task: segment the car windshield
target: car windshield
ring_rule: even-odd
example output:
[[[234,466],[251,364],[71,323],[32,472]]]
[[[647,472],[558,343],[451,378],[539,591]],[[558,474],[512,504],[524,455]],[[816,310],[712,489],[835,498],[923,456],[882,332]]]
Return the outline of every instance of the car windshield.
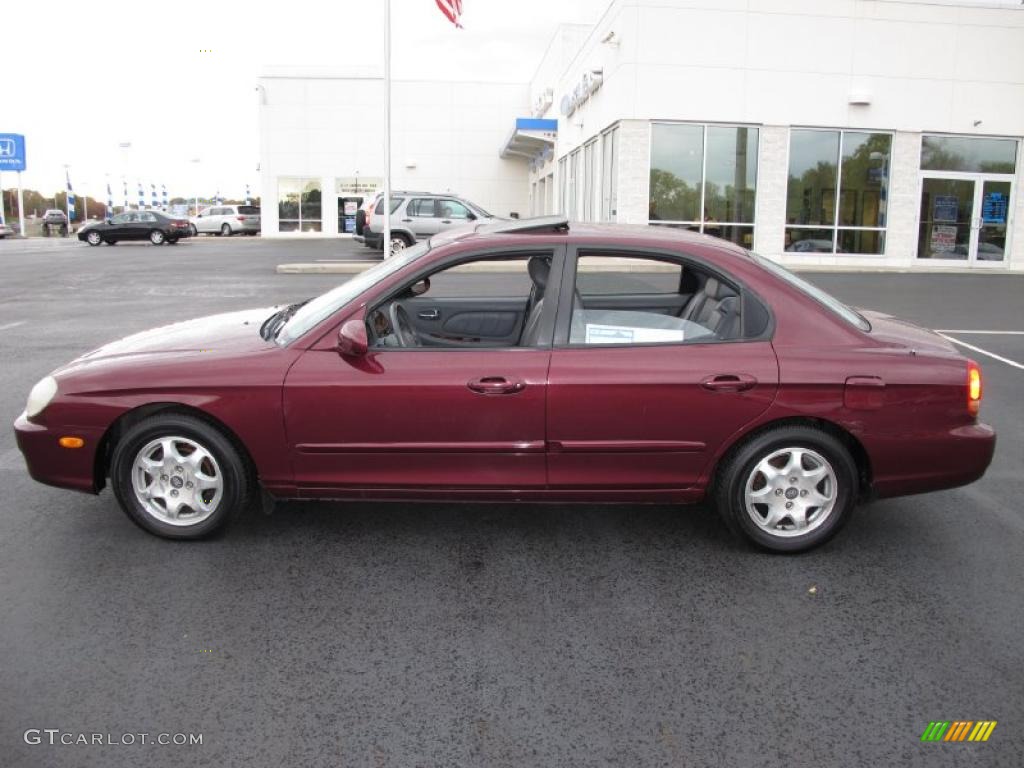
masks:
[[[429,242],[423,241],[361,273],[334,289],[310,301],[297,310],[277,335],[277,342],[283,346],[290,343],[340,309],[357,296],[378,282],[386,278],[427,253],[430,248]]]
[[[752,252],[751,257],[762,267],[822,304],[851,324],[864,331],[871,331],[871,325],[864,317],[826,292],[795,274],[773,261]]]

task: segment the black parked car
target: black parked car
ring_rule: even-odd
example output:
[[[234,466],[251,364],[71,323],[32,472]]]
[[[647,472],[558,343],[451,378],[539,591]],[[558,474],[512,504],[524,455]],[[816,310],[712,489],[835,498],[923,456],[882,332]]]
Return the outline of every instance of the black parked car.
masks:
[[[92,246],[97,246],[104,242],[111,245],[121,240],[148,240],[155,245],[166,243],[175,244],[179,238],[190,236],[189,224],[187,220],[174,218],[157,211],[128,211],[114,216],[108,221],[90,223],[82,227],[78,233],[78,238]]]

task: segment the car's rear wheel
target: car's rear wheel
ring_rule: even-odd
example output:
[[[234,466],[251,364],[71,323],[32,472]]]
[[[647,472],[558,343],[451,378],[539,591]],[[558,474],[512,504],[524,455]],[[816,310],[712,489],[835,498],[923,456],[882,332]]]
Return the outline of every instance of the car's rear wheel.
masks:
[[[166,239],[164,232],[157,229],[155,229],[150,232],[149,239],[153,245],[160,245],[164,243]]]
[[[248,506],[254,483],[246,461],[228,438],[203,420],[183,414],[159,414],[141,421],[126,432],[115,448],[111,464],[111,483],[119,504],[132,521],[149,532],[166,538],[191,539],[203,537],[218,529]]]
[[[225,223],[220,227],[220,234],[223,236],[232,236],[232,230],[229,224]]]
[[[99,246],[102,242],[102,238],[101,234],[97,231],[89,231],[86,236],[86,241],[89,245],[94,247]]]
[[[846,447],[831,434],[812,427],[790,426],[765,432],[744,444],[730,456],[719,472],[716,484],[715,501],[720,513],[731,528],[762,548],[778,552],[798,552],[818,546],[834,536],[850,516],[857,499],[857,468]]]

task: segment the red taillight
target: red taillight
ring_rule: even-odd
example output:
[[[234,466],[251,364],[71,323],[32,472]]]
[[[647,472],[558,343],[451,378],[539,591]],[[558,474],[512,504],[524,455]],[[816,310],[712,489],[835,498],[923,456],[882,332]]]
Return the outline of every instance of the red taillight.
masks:
[[[245,221],[247,217],[244,215],[239,215],[236,217],[238,221]]]
[[[967,375],[967,405],[968,413],[972,416],[977,416],[979,412],[982,396],[982,379],[980,366],[974,360],[968,360]]]

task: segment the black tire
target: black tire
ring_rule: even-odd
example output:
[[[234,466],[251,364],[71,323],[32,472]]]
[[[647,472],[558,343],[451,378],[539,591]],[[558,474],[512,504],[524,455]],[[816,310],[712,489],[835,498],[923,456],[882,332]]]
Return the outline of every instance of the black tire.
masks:
[[[89,231],[86,236],[86,241],[89,245],[94,247],[99,246],[103,242],[102,237],[99,232],[93,231]]]
[[[118,241],[115,239],[109,239],[105,241],[108,246],[112,246],[117,244]]]
[[[229,237],[233,234],[230,225],[226,223],[223,223],[220,229],[220,235],[224,236]]]
[[[362,236],[364,231],[366,220],[366,211],[361,208],[357,212],[355,218],[355,235]]]
[[[754,437],[733,450],[720,467],[716,478],[713,498],[716,507],[730,529],[761,548],[774,552],[789,553],[804,551],[821,545],[834,536],[849,519],[858,497],[858,471],[854,461],[843,443],[831,434],[811,426],[787,426],[770,430]],[[774,529],[781,531],[775,534],[756,522],[747,508],[746,490],[748,480],[754,481],[754,475],[759,464],[774,454],[790,449],[810,449],[826,461],[835,477],[831,510],[804,535],[785,532],[781,527],[793,527],[783,519]],[[790,490],[780,488],[775,490],[780,504],[786,504]],[[792,478],[783,477],[780,482],[793,482]],[[768,505],[752,506],[756,512]],[[821,509],[816,513],[808,513],[808,521]],[[794,497],[794,503],[799,503],[799,497]],[[763,515],[767,522],[768,511]]]
[[[189,228],[190,236],[194,237],[198,235],[198,232],[195,226],[195,225],[190,223]]]
[[[202,419],[182,414],[156,414],[134,425],[121,438],[114,449],[110,469],[111,486],[120,506],[132,521],[148,532],[168,539],[196,539],[204,537],[223,527],[247,508],[256,494],[256,483],[250,466],[232,442],[220,431]],[[187,438],[196,442],[215,458],[223,483],[221,500],[209,517],[190,525],[176,525],[163,521],[145,508],[137,496],[133,484],[133,466],[139,452],[153,440],[171,436]]]
[[[163,244],[166,240],[166,235],[162,230],[154,229],[149,232],[149,239],[152,244],[158,246]]]

